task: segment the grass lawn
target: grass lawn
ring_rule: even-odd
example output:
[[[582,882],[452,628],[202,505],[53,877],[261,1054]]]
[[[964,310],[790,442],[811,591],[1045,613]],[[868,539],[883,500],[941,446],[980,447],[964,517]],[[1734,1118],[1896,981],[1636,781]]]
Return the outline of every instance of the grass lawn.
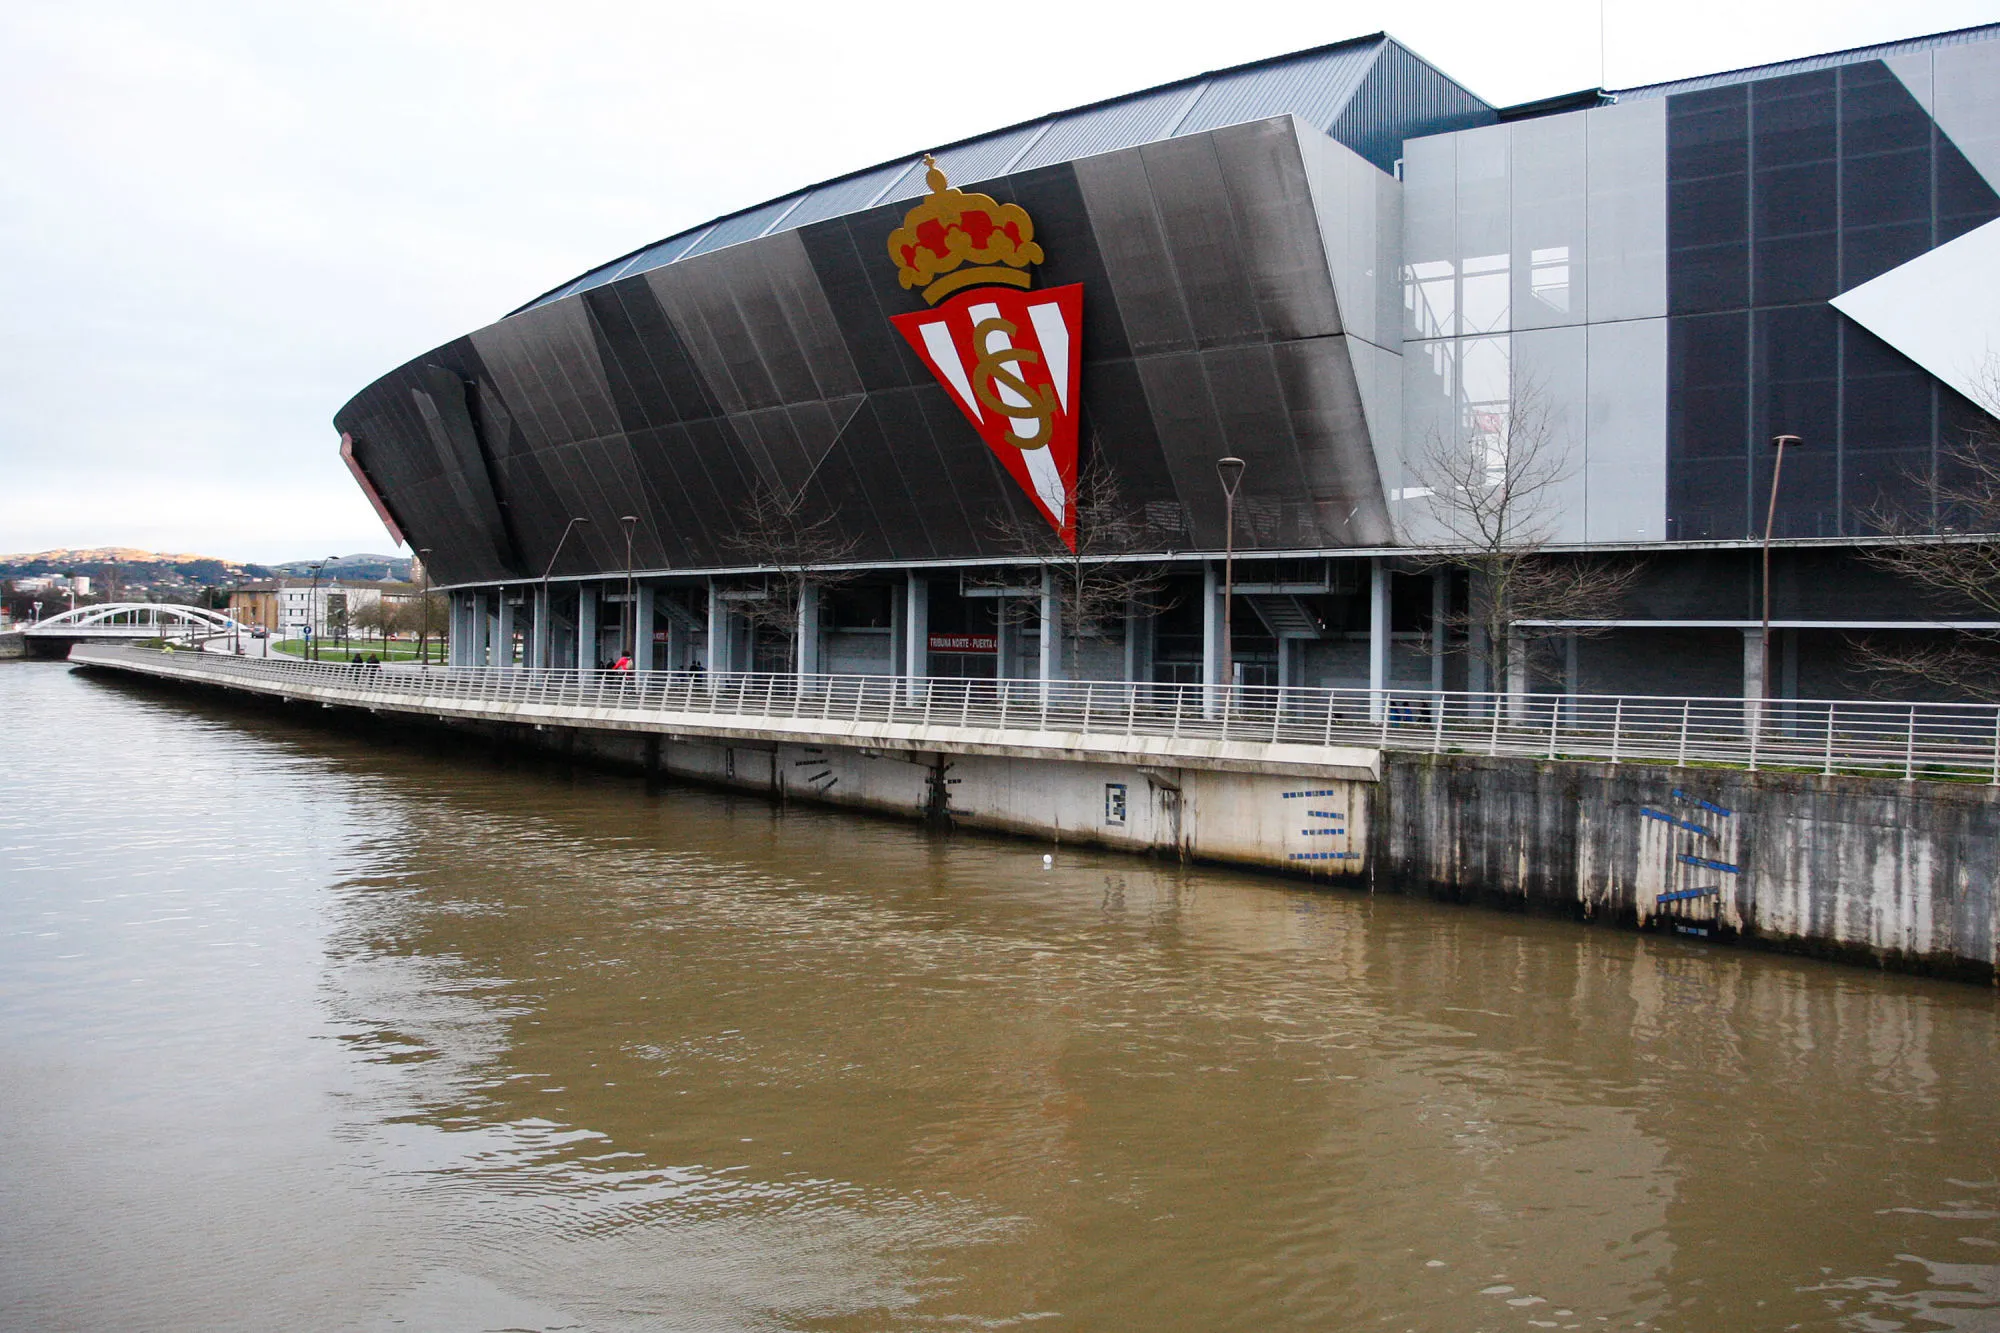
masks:
[[[318,660],[330,662],[345,662],[372,655],[380,657],[384,661],[417,661],[417,647],[414,641],[381,643],[352,640],[344,647],[334,644],[325,644],[319,649]],[[272,642],[272,653],[301,658],[306,657],[306,643],[302,640],[286,640]],[[428,661],[442,664],[446,659],[446,645],[433,639],[428,646]]]

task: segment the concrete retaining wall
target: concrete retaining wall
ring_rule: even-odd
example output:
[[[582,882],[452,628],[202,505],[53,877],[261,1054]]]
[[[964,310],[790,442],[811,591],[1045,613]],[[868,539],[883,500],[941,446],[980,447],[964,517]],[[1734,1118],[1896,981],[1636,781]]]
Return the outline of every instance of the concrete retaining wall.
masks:
[[[530,744],[744,790],[1049,839],[1247,866],[1364,887],[1697,935],[1921,972],[1991,981],[2000,958],[2000,788],[1638,765],[1591,765],[1461,756],[1387,755],[1381,782],[1011,758],[660,740],[649,754],[646,738],[589,731],[566,739],[529,731]]]
[[[1761,942],[1773,947],[1868,960],[1902,968],[1991,979],[2000,935],[2000,787],[1765,772],[1390,755],[1377,792],[1371,863],[1398,888],[1467,900],[1528,906]],[[1719,893],[1662,904],[1661,895],[1711,888]]]
[[[643,731],[613,723],[554,726],[301,702],[303,717],[370,716],[385,729],[442,728],[508,745],[765,794],[1049,839],[1249,866],[1384,891],[1406,892],[1746,942],[1897,968],[1992,982],[2000,959],[2000,787],[1813,775],[1388,753],[1378,763],[1288,771],[1277,746],[1264,761],[1186,754],[1175,767],[1146,755],[1039,757],[992,746],[956,753],[929,748],[941,741],[905,738],[901,748]]]
[[[1043,838],[1247,866],[1363,887],[1742,942],[1913,971],[1991,982],[2000,961],[2000,788],[1642,765],[1588,765],[1462,756],[1386,755],[1381,782],[1010,758],[660,740],[649,760],[659,773],[773,795]],[[538,732],[533,745],[640,766],[649,764],[646,738],[585,731],[564,742]]]

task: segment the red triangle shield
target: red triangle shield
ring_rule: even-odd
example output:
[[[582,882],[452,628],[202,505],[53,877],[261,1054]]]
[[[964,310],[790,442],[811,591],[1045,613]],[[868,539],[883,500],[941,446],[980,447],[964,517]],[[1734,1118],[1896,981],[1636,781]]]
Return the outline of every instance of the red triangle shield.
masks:
[[[1075,544],[1075,498],[1077,471],[1082,285],[1076,284],[1035,292],[988,286],[961,291],[931,310],[894,316],[890,319],[1014,479],[1072,551]]]

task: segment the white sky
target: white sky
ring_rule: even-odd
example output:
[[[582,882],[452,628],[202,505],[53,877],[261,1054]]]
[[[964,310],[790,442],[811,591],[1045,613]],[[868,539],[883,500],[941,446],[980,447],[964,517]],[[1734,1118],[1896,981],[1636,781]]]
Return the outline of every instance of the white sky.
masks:
[[[372,378],[606,259],[702,220],[830,176],[1032,116],[1233,63],[1386,29],[1482,96],[1503,105],[1599,84],[1597,0],[1262,3],[1021,3],[993,6],[844,3],[632,4],[608,2],[228,3],[223,0],[10,0],[0,25],[0,552],[113,543],[264,561],[389,548],[389,540],[338,461],[331,414]],[[1605,1],[1606,83],[1626,86],[1994,21],[1996,0]],[[984,31],[953,19],[991,15]]]

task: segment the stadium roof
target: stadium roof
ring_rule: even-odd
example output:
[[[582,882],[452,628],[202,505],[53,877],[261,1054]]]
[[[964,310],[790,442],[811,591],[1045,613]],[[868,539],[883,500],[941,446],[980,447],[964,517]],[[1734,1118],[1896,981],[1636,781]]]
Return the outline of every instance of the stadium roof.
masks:
[[[1019,171],[1292,112],[1388,172],[1406,139],[1496,121],[1496,110],[1384,33],[1218,70],[1027,121],[932,150],[954,183],[968,184]],[[827,181],[681,232],[592,269],[515,310],[513,314],[616,280],[724,247],[925,193],[921,152]]]

